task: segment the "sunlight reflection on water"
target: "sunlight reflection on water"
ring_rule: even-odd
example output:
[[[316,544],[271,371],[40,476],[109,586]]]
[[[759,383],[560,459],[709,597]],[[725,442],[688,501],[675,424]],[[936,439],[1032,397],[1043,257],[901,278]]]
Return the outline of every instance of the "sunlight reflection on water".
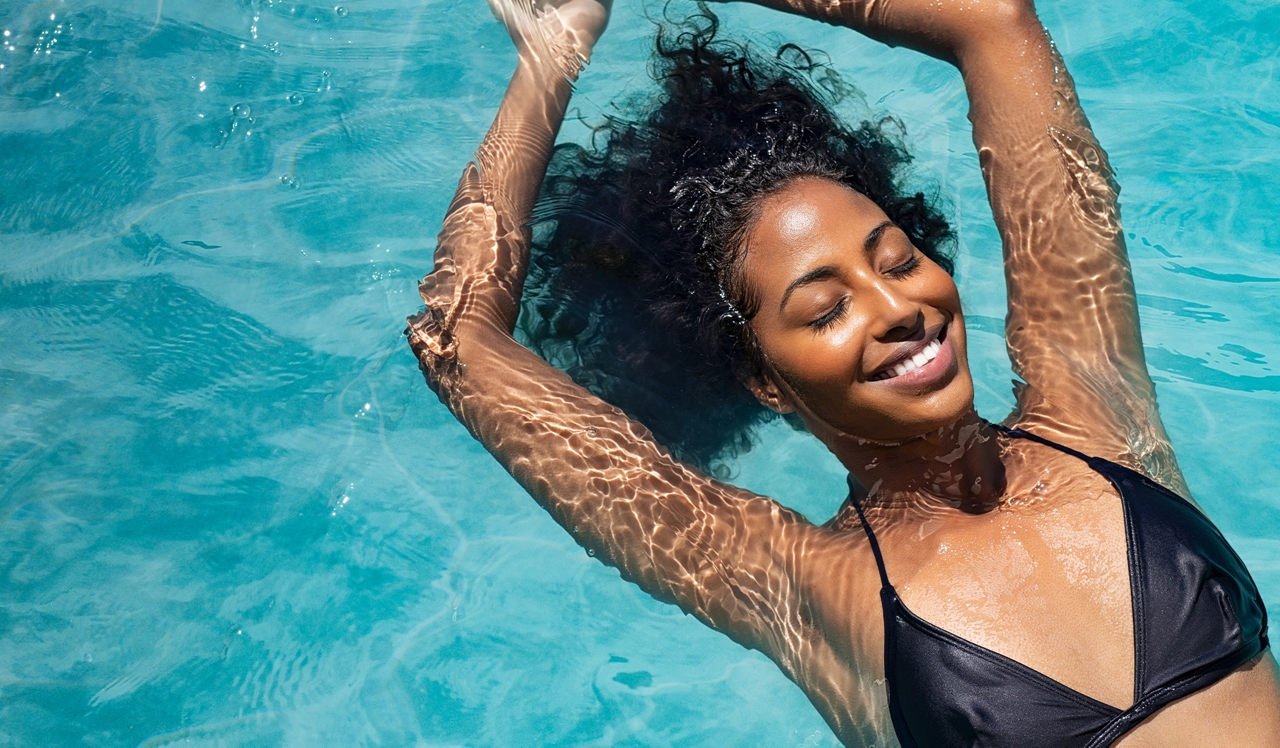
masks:
[[[252,0],[194,4],[69,0],[0,7],[0,233],[0,323],[7,354],[0,370],[0,690],[0,725],[19,744],[121,744],[834,745],[829,729],[776,667],[641,594],[575,547],[430,396],[400,333],[459,173],[492,117],[515,55],[483,3],[365,1],[336,7]],[[1268,430],[1278,412],[1280,338],[1275,298],[1280,120],[1268,56],[1280,43],[1280,12],[1260,2],[1223,6],[1189,2],[1104,9],[1061,3],[1041,3],[1120,181],[1148,353],[1167,423],[1193,491],[1247,560],[1275,614],[1280,611],[1280,503],[1264,488],[1280,481]],[[1000,254],[969,136],[960,79],[943,65],[851,38],[837,30],[749,8],[724,7],[731,33],[763,32],[823,49],[873,105],[904,120],[924,185],[935,185],[951,204],[962,240],[959,275],[972,326],[970,345],[981,412],[998,419],[1012,403],[1003,348]],[[741,462],[738,481],[822,520],[843,500],[843,474],[813,442],[778,425]],[[652,26],[638,6],[619,7],[574,100],[588,122],[642,86]],[[586,137],[584,124],[570,122],[566,137]]]

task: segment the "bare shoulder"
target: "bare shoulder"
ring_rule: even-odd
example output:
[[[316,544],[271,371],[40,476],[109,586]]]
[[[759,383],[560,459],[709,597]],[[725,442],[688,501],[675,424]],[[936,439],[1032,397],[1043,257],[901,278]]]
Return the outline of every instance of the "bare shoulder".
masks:
[[[851,524],[845,515],[840,516],[823,526],[805,525],[792,548],[792,555],[786,562],[789,577],[795,586],[793,626],[786,631],[771,657],[789,677],[800,686],[845,745],[880,745],[894,731],[888,718],[887,697],[883,683],[884,630],[879,598],[880,584],[875,559],[866,536],[854,516]]]
[[[1125,389],[1100,382],[1092,386],[1086,375],[1080,381],[1093,392],[1074,398],[1070,387],[1045,393],[1030,384],[1015,383],[1016,409],[1002,424],[1009,428],[1021,429],[1088,455],[1100,457],[1133,469],[1188,499],[1192,498],[1177,461],[1173,446],[1160,418],[1154,396],[1141,401],[1114,405],[1109,402]]]

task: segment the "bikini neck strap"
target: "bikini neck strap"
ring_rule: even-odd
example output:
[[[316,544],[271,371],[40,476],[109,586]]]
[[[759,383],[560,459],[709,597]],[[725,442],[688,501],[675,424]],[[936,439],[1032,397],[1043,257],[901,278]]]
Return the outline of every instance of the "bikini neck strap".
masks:
[[[883,588],[891,588],[890,582],[879,543],[856,496],[852,474],[849,478],[850,490],[849,503],[853,506],[862,527],[869,541],[875,560]],[[1011,429],[999,424],[989,423],[991,427],[1002,433],[1013,437],[1026,439],[1039,443],[1075,457],[1089,463],[1090,457],[1078,451],[1026,431],[1022,429]]]
[[[999,424],[989,423],[991,427],[1006,435],[1030,440],[1039,443],[1080,459],[1088,464],[1091,460],[1090,456],[1071,448],[1021,429],[1011,429]]]
[[[849,502],[853,507],[858,517],[870,544],[876,563],[883,589],[891,588],[880,546],[859,502],[856,498],[853,486],[853,477],[849,476],[850,490]]]

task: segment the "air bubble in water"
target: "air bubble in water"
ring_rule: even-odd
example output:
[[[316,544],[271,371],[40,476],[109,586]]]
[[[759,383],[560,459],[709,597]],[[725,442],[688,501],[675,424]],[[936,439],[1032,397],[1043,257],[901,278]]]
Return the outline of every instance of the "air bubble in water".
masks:
[[[236,104],[231,109],[233,116],[241,119],[250,117],[251,112],[250,107],[246,104]]]
[[[299,105],[303,104],[305,100],[303,96],[295,93],[287,96],[286,99],[290,104],[295,105]]]
[[[348,13],[345,7],[341,6],[336,6],[334,10],[336,14],[340,17],[346,17]]]

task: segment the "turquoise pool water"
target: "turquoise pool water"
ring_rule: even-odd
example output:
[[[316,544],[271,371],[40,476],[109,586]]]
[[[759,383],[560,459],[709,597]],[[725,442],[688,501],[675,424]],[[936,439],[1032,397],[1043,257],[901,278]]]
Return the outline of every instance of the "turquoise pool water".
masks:
[[[265,0],[0,2],[0,663],[0,745],[833,746],[834,738],[802,695],[766,661],[647,598],[577,548],[474,443],[426,389],[401,334],[456,179],[494,112],[515,56],[482,2],[346,0],[316,5]],[[1247,561],[1276,617],[1280,612],[1280,454],[1272,436],[1280,413],[1280,221],[1280,9],[1270,2],[1137,1],[1123,4],[1040,3],[1119,176],[1150,365],[1190,486]],[[960,268],[981,412],[999,419],[1010,406],[998,245],[969,137],[961,81],[947,66],[830,28],[751,8],[723,7],[729,32],[823,48],[874,111],[899,115],[918,158],[918,178],[948,198],[961,238]],[[822,520],[843,500],[843,474],[815,443],[780,426],[739,464],[739,481]],[[646,84],[644,64],[657,6],[621,2],[574,104],[588,120]]]

